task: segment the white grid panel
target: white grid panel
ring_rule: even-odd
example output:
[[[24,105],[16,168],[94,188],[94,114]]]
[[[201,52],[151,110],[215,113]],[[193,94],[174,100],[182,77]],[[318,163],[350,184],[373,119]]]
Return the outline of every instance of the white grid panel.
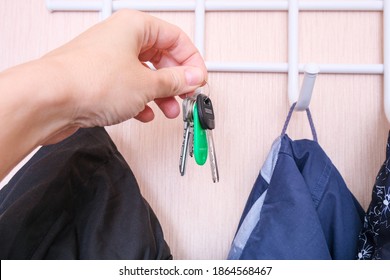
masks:
[[[212,1],[201,0],[183,1],[178,0],[174,1],[154,0],[145,1],[133,0],[98,0],[94,1],[72,0],[46,0],[47,8],[51,11],[94,11],[101,12],[101,19],[107,18],[113,12],[123,8],[128,8],[143,11],[195,11],[195,36],[194,41],[201,54],[204,55],[205,21],[205,12],[210,11],[288,11],[289,15],[288,24],[288,63],[266,63],[256,62],[252,63],[211,61],[205,61],[209,72],[244,72],[267,73],[288,73],[288,92],[290,104],[298,100],[298,92],[299,72],[304,72],[305,65],[299,64],[298,59],[298,23],[299,11],[383,11],[384,49],[384,64],[318,64],[321,73],[338,74],[384,74],[384,99],[385,113],[390,123],[390,0],[352,1],[303,1],[299,0],[233,1],[216,0]]]

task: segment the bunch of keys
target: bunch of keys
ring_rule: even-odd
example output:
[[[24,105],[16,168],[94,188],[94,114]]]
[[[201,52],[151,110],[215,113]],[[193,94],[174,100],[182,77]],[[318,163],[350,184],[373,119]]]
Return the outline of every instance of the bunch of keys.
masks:
[[[184,99],[182,105],[183,113],[184,129],[183,140],[180,157],[180,172],[182,176],[185,174],[186,162],[188,153],[192,157],[194,157],[197,165],[204,165],[209,154],[210,163],[213,182],[215,183],[219,181],[219,174],[215,150],[212,131],[215,127],[215,121],[213,108],[211,100],[209,97],[203,94],[198,94],[193,97],[188,97]]]

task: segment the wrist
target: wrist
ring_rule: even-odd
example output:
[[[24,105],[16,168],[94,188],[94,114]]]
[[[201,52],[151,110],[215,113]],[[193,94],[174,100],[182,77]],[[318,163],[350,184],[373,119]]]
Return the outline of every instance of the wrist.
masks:
[[[38,128],[39,142],[39,146],[44,144],[55,135],[74,126],[75,122],[74,118],[76,109],[75,104],[77,104],[74,99],[74,90],[69,78],[71,74],[67,72],[62,63],[56,61],[53,59],[44,57],[34,62],[36,63],[36,70],[41,72],[35,77],[36,80],[30,81],[36,90],[36,97],[33,97],[31,101],[36,106],[35,110],[38,117],[33,119],[36,123],[34,126]]]
[[[43,144],[49,139],[59,132],[68,129],[72,122],[71,119],[72,114],[70,97],[66,94],[68,90],[65,79],[61,75],[55,64],[43,59],[40,59],[14,67],[0,74],[0,83],[1,105],[0,120],[3,130],[0,136],[0,156],[4,160],[0,170],[0,179],[4,176],[21,160],[36,147]]]

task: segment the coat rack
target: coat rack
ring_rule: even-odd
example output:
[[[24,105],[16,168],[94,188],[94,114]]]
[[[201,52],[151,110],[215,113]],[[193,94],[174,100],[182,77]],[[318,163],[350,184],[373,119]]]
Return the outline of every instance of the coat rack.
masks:
[[[306,72],[300,95],[298,93],[299,73],[305,72],[305,65],[298,64],[298,19],[299,11],[383,11],[384,41],[384,64],[320,64],[316,66],[321,73],[338,74],[384,74],[384,107],[387,119],[390,124],[390,0],[354,1],[339,1],[335,0],[327,1],[282,0],[256,1],[234,1],[216,0],[212,1],[200,0],[187,1],[173,0],[169,1],[159,0],[140,1],[136,0],[98,0],[94,1],[74,0],[46,0],[46,6],[51,11],[95,11],[101,13],[101,19],[105,19],[115,11],[124,8],[129,8],[144,11],[195,11],[195,32],[194,41],[201,54],[204,55],[205,13],[209,11],[288,11],[289,15],[288,40],[288,63],[261,63],[227,62],[205,61],[209,72],[243,72],[266,73],[288,73],[288,93],[290,104],[298,100],[299,95],[307,97],[300,99],[298,109],[302,110],[310,101],[311,92],[313,88],[316,74],[311,65]]]

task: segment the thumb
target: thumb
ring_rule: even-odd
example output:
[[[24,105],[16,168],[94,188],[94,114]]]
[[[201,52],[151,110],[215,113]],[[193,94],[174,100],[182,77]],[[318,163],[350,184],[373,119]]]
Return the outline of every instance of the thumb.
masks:
[[[205,84],[206,75],[201,68],[188,66],[177,66],[173,67],[161,68],[155,71],[157,81],[155,90],[156,94],[155,98],[159,98],[180,95],[186,93],[192,92],[199,87]]]

